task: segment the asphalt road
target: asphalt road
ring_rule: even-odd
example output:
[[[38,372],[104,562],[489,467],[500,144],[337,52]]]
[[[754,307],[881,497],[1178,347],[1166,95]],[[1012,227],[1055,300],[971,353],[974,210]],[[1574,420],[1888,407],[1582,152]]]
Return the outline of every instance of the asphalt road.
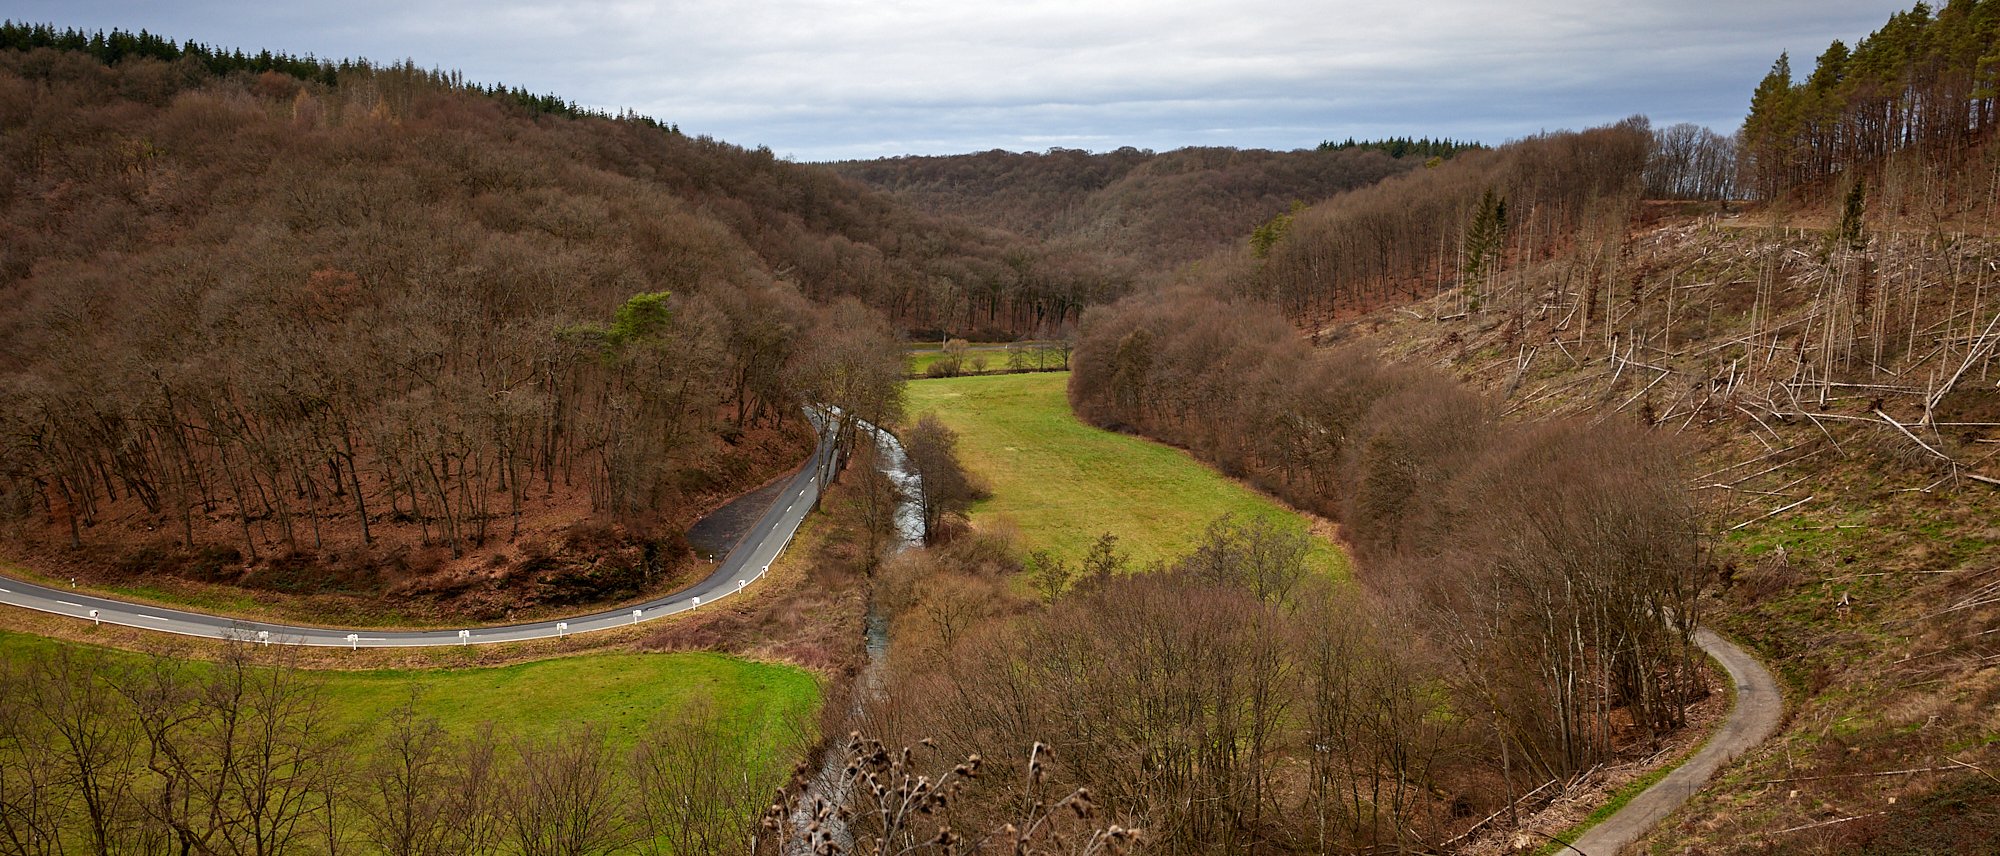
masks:
[[[1724,764],[1764,741],[1777,730],[1784,709],[1775,678],[1755,657],[1705,628],[1696,630],[1695,641],[1721,664],[1735,684],[1735,705],[1722,725],[1698,752],[1656,784],[1633,799],[1624,808],[1589,830],[1565,851],[1593,856],[1615,856],[1678,808]]]
[[[480,644],[550,638],[637,624],[700,607],[742,590],[768,570],[816,503],[820,489],[820,473],[838,446],[831,435],[823,435],[818,450],[789,482],[752,529],[707,578],[672,594],[636,605],[560,619],[521,624],[418,631],[390,631],[317,627],[249,621],[107,599],[0,576],[0,603],[86,620],[197,637],[250,640],[254,642],[332,647],[413,647]]]

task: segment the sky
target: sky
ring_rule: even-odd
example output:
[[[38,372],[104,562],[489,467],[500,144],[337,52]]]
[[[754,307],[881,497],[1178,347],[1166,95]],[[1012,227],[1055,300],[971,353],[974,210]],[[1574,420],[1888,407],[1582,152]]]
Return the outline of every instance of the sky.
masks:
[[[1832,40],[1864,37],[1915,0],[1428,0],[1422,3],[1340,0],[569,0],[5,0],[0,18],[86,29],[144,29],[178,40],[323,57],[415,62],[612,111],[632,109],[702,134],[802,161],[1061,147],[1105,151],[1127,146],[1163,151],[1193,144],[1293,150],[1329,139],[1431,136],[1499,143],[1544,131],[1584,128],[1644,113],[1658,126],[1687,121],[1730,132],[1740,124],[1751,91],[1782,50],[1806,70]]]

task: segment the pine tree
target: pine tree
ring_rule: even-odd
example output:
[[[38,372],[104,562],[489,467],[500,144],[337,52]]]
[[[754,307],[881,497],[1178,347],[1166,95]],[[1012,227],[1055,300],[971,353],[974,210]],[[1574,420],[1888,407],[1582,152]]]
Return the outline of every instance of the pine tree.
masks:
[[[1797,98],[1792,79],[1788,53],[1783,53],[1753,93],[1750,113],[1743,128],[1744,153],[1749,159],[1756,191],[1765,198],[1774,198],[1791,184],[1795,140],[1798,124]]]
[[[1492,270],[1504,245],[1504,238],[1507,225],[1506,201],[1490,186],[1483,194],[1475,214],[1465,233],[1464,246],[1464,263],[1462,283],[1468,291],[1475,310],[1479,301],[1478,280]]]

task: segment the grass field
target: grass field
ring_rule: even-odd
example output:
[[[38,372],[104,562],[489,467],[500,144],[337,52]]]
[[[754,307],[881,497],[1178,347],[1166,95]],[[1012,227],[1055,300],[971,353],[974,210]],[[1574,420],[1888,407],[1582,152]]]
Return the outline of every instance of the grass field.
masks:
[[[911,381],[907,386],[911,418],[930,411],[958,433],[960,458],[993,494],[972,509],[976,526],[1016,528],[1026,550],[1043,549],[1079,559],[1101,533],[1114,533],[1139,566],[1180,556],[1192,547],[1210,522],[1227,513],[1242,519],[1264,516],[1304,530],[1306,521],[1252,490],[1220,476],[1178,449],[1084,425],[1069,410],[1066,395],[1067,373],[1039,373]],[[1316,537],[1308,560],[1317,570],[1344,575],[1348,566],[1344,553],[1329,541]]]
[[[1008,350],[1010,343],[997,343],[970,343],[964,371],[971,372],[973,368],[969,361],[973,356],[983,356],[988,360],[987,371],[1002,371],[1008,368]],[[943,356],[942,346],[935,344],[923,345],[912,345],[907,348],[908,360],[906,371],[914,377],[920,377]],[[1038,353],[1053,366],[1060,366],[1060,354],[1051,351],[1055,344],[1044,342],[1021,343],[1030,347],[1030,360]]]
[[[549,659],[499,667],[410,671],[314,672],[324,681],[335,719],[340,726],[371,727],[417,692],[417,708],[456,734],[465,734],[490,721],[504,733],[541,737],[571,723],[591,722],[604,730],[616,745],[630,745],[659,712],[676,710],[704,690],[726,719],[751,733],[769,735],[771,750],[780,748],[793,720],[810,727],[820,698],[816,679],[806,670],[705,653],[646,654],[606,653]],[[66,643],[18,633],[0,633],[0,659],[9,660]],[[138,658],[142,655],[110,650],[113,659]]]

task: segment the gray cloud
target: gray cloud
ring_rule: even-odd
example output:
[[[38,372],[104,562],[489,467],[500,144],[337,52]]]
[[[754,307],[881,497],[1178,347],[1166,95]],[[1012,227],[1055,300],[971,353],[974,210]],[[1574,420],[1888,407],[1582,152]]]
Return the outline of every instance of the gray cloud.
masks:
[[[389,60],[406,58],[608,109],[633,108],[701,133],[803,159],[1051,147],[1165,149],[1188,145],[1294,148],[1345,135],[1440,135],[1497,142],[1541,131],[1599,124],[1640,112],[1660,123],[1691,120],[1726,130],[1739,123],[1751,89],[1782,49],[1808,62],[1834,38],[1855,40],[1909,4],[1895,0],[1638,0],[1616,5],[1572,0],[1437,0],[1424,4],[1258,0],[1018,0],[1002,3],[917,0],[669,0],[563,4],[514,0],[307,0],[262,4],[80,0],[26,0],[6,16],[87,28],[138,28],[225,46]]]

